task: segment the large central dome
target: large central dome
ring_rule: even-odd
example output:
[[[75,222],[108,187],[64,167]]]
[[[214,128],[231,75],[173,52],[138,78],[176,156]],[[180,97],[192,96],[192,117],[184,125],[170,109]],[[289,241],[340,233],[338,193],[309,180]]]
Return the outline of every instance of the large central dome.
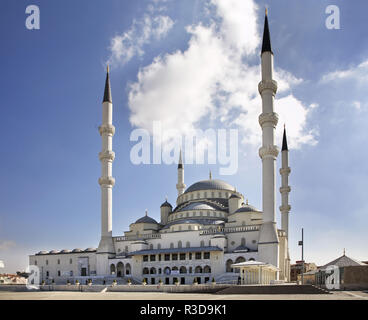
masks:
[[[185,192],[186,193],[194,191],[203,190],[213,189],[214,190],[226,190],[235,191],[235,187],[234,187],[226,182],[221,180],[215,179],[211,179],[209,180],[205,180],[197,182],[188,187]]]

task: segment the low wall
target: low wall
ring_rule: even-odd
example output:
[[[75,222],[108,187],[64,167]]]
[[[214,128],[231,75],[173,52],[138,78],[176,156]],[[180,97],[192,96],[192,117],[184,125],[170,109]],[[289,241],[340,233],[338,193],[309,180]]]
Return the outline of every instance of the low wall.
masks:
[[[76,291],[85,292],[100,292],[106,288],[106,292],[157,292],[180,293],[213,293],[226,288],[230,285],[178,285],[180,286],[172,285],[117,285],[113,286],[97,285],[87,286],[89,285],[40,285],[39,288],[40,291],[69,291],[78,292]],[[31,290],[27,289],[26,285],[0,285],[0,291],[24,292],[29,291],[38,291],[35,289]]]

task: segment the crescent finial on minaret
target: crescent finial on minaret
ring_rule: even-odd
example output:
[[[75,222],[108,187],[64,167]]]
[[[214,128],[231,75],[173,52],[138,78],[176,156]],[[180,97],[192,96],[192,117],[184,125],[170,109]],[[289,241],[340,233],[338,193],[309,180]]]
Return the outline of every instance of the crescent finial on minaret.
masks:
[[[107,73],[109,73],[109,64],[107,64]]]

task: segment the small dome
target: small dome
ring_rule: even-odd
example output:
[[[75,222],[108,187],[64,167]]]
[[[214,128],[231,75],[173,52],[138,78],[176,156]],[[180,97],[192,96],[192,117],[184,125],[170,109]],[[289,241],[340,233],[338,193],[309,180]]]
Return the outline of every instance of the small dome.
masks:
[[[215,208],[205,203],[201,202],[194,202],[196,203],[191,203],[187,205],[181,209],[180,210],[180,211],[197,210],[216,210]]]
[[[41,251],[37,254],[42,255],[44,255],[50,253],[47,251]]]
[[[168,207],[172,208],[172,206],[167,200],[159,207]]]
[[[83,251],[87,252],[92,252],[96,251],[96,248],[88,248]]]
[[[157,221],[156,220],[152,218],[147,215],[137,220],[135,223],[146,223],[157,224]]]
[[[63,249],[63,251],[62,249],[60,253],[69,253],[72,251],[68,249]]]
[[[75,253],[76,252],[83,252],[83,250],[79,248],[77,248],[71,251]]]
[[[248,204],[246,205],[245,205],[236,210],[235,213],[244,212],[259,212],[255,207]]]
[[[209,179],[211,180],[206,180],[200,181],[191,185],[185,192],[186,193],[194,191],[203,190],[213,189],[214,190],[226,190],[235,191],[235,188],[231,185],[224,181],[216,179]]]
[[[61,252],[58,250],[52,250],[48,253],[53,254],[57,254]]]

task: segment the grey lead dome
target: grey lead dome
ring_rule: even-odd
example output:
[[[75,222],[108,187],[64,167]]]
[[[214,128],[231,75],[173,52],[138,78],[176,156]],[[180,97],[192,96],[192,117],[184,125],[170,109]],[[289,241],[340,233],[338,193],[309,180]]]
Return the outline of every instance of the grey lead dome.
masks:
[[[216,179],[209,179],[211,180],[206,180],[200,181],[191,185],[191,186],[186,189],[185,193],[191,192],[193,191],[206,190],[210,189],[217,190],[224,190],[235,191],[235,187],[224,181]]]

